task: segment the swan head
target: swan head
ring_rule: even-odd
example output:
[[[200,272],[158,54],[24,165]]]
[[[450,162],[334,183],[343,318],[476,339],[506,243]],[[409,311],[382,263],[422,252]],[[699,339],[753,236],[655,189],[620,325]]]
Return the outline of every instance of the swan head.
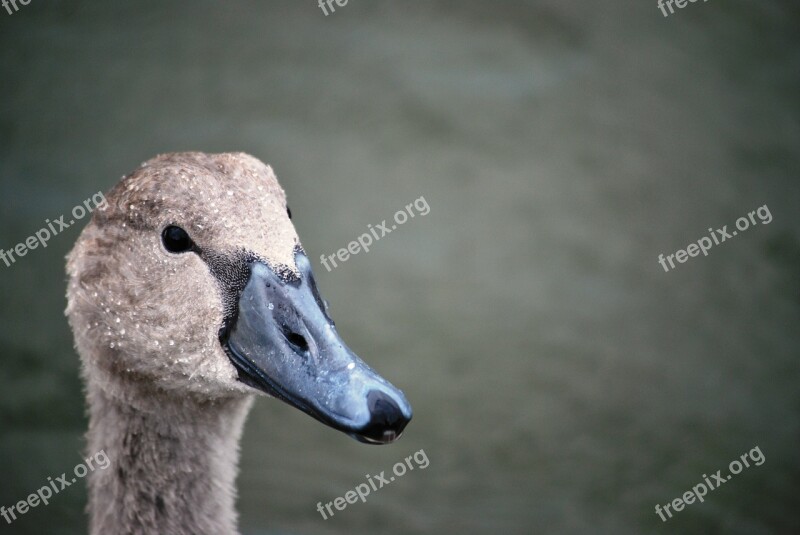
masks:
[[[411,407],[402,393],[367,365],[343,343],[315,284],[312,269],[291,222],[284,193],[270,167],[246,154],[177,153],[157,156],[123,179],[106,195],[68,257],[67,269],[69,277],[67,313],[83,363],[84,377],[107,394],[118,398],[157,399],[161,396],[206,402],[260,393],[279,398],[332,427],[368,443],[386,443],[398,438],[411,417]]]

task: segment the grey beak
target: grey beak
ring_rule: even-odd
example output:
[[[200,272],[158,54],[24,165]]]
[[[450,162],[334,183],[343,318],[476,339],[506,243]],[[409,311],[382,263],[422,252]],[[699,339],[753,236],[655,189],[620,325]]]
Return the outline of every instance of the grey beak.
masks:
[[[328,425],[366,443],[381,444],[396,440],[412,417],[411,407],[402,392],[380,376],[348,348],[339,336],[315,285],[310,263],[304,253],[298,252],[295,258],[300,274],[299,279],[284,280],[263,262],[251,262],[249,279],[238,301],[238,314],[222,340],[230,359],[239,371],[240,380],[290,404]]]

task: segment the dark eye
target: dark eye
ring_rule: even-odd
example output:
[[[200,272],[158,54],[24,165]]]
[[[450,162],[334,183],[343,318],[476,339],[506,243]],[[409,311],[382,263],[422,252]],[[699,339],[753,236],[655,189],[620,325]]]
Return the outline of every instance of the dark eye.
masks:
[[[186,231],[180,227],[172,225],[165,227],[162,233],[162,240],[165,247],[169,252],[175,253],[179,253],[191,250],[194,245],[191,239]]]
[[[292,214],[290,209],[287,204],[287,208],[286,206],[288,216],[291,220],[292,217]]]

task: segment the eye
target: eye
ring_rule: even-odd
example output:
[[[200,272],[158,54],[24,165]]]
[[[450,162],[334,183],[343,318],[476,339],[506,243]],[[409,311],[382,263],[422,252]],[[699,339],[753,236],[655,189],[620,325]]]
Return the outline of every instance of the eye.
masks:
[[[287,204],[286,210],[287,208],[287,213],[290,220],[292,217],[292,213],[290,209]]]
[[[176,253],[186,252],[193,249],[194,244],[186,231],[180,227],[172,225],[165,228],[162,232],[162,241],[165,247],[169,252]]]

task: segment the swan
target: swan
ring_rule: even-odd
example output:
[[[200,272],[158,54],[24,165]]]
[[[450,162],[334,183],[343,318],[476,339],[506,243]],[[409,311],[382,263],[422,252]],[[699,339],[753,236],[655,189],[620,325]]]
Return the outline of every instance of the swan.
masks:
[[[386,444],[398,438],[413,414],[403,393],[375,372],[343,343],[316,286],[309,261],[296,234],[283,191],[271,167],[248,154],[184,152],[156,156],[125,177],[109,191],[67,256],[67,316],[80,358],[88,410],[87,453],[104,451],[110,462],[109,468],[89,472],[89,526],[91,534],[237,534],[235,481],[243,426],[256,394],[277,398],[366,444]]]

